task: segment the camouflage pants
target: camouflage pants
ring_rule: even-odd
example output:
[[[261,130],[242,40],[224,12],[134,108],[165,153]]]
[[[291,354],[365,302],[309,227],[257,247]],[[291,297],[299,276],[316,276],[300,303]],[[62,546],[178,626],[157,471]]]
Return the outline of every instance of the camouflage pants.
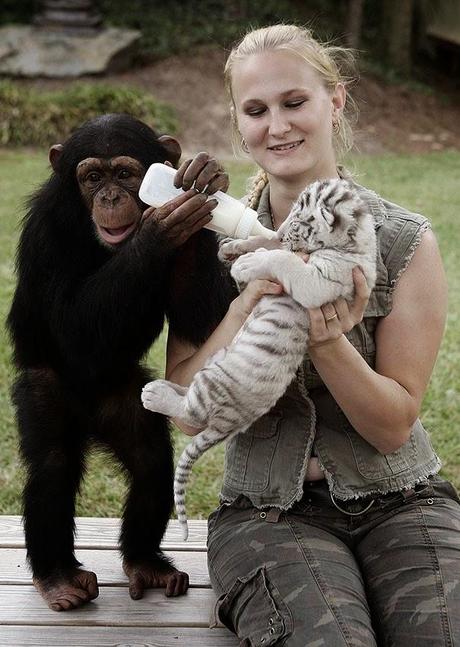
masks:
[[[423,647],[460,646],[460,501],[453,487],[436,475],[408,492],[380,495],[366,513],[352,515],[339,511],[332,502],[325,481],[305,484],[303,499],[285,513],[276,509],[258,510],[242,495],[230,506],[222,505],[209,517],[208,561],[212,584],[218,596],[215,616],[238,635],[244,646],[327,647]],[[348,513],[359,513],[369,502],[337,502]]]

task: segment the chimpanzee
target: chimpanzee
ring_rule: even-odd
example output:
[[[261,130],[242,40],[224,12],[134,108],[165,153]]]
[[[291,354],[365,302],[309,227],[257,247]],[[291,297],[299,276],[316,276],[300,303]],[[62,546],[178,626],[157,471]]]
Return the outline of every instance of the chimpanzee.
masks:
[[[139,397],[144,384],[152,379],[141,360],[164,326],[165,315],[176,335],[198,346],[223,316],[231,297],[231,282],[217,261],[217,243],[214,232],[200,229],[208,222],[215,202],[196,189],[206,188],[208,193],[227,188],[228,180],[215,161],[200,153],[192,164],[198,169],[196,186],[159,209],[149,208],[138,198],[138,189],[149,164],[162,161],[177,167],[181,152],[178,142],[170,136],[159,137],[150,127],[128,115],[111,114],[96,118],[79,127],[64,144],[50,149],[51,176],[30,201],[17,252],[18,283],[8,320],[18,374],[13,390],[20,438],[20,448],[27,475],[23,496],[26,545],[35,585],[52,610],[75,608],[99,595],[95,573],[80,569],[74,554],[75,497],[85,470],[85,455],[92,442],[109,449],[125,470],[129,480],[120,538],[124,570],[128,577],[131,598],[140,599],[145,588],[165,587],[167,596],[183,594],[188,588],[188,575],[177,570],[159,548],[172,508],[173,453],[167,420],[143,408]]]

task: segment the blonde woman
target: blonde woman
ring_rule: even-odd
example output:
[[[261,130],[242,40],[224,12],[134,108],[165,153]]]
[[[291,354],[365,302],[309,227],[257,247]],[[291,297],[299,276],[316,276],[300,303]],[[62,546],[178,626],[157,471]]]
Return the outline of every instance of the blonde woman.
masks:
[[[446,282],[436,241],[427,220],[387,201],[366,188],[355,185],[374,216],[378,239],[377,284],[371,295],[360,270],[355,273],[356,296],[352,305],[340,300],[310,312],[312,338],[301,372],[276,407],[244,434],[238,435],[228,444],[220,506],[209,518],[209,571],[218,599],[216,614],[247,645],[324,646],[445,646],[460,643],[460,504],[454,488],[436,474],[441,466],[418,416],[442,337],[446,312]],[[226,72],[233,121],[244,150],[261,168],[248,199],[265,226],[279,228],[301,190],[312,181],[346,174],[337,164],[337,152],[350,144],[350,132],[344,112],[347,104],[346,81],[340,68],[347,52],[318,43],[308,30],[286,24],[249,32],[228,57]],[[199,350],[186,344],[172,333],[168,341],[167,378],[186,386],[212,353],[230,342],[262,294],[279,292],[282,288],[268,277],[250,284],[231,304],[223,321]],[[188,189],[204,161],[181,166],[177,179]],[[198,433],[178,421],[186,434]]]

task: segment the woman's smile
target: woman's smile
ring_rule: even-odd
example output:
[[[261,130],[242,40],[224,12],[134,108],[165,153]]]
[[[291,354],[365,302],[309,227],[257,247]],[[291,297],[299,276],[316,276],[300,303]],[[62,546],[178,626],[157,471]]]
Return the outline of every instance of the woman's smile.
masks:
[[[280,144],[273,145],[267,147],[268,150],[273,152],[279,155],[288,154],[299,149],[305,141],[303,138],[298,140],[292,141]]]

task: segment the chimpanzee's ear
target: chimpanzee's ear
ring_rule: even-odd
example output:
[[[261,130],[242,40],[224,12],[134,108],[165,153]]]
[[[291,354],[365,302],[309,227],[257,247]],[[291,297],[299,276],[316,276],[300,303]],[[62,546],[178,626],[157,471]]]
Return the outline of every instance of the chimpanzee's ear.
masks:
[[[63,149],[63,145],[61,144],[56,144],[52,146],[51,147],[49,151],[49,161],[54,171],[57,172],[58,161],[60,156]]]
[[[159,141],[166,150],[168,155],[168,160],[176,167],[178,163],[182,153],[180,144],[174,137],[167,135],[163,135],[158,138]]]

